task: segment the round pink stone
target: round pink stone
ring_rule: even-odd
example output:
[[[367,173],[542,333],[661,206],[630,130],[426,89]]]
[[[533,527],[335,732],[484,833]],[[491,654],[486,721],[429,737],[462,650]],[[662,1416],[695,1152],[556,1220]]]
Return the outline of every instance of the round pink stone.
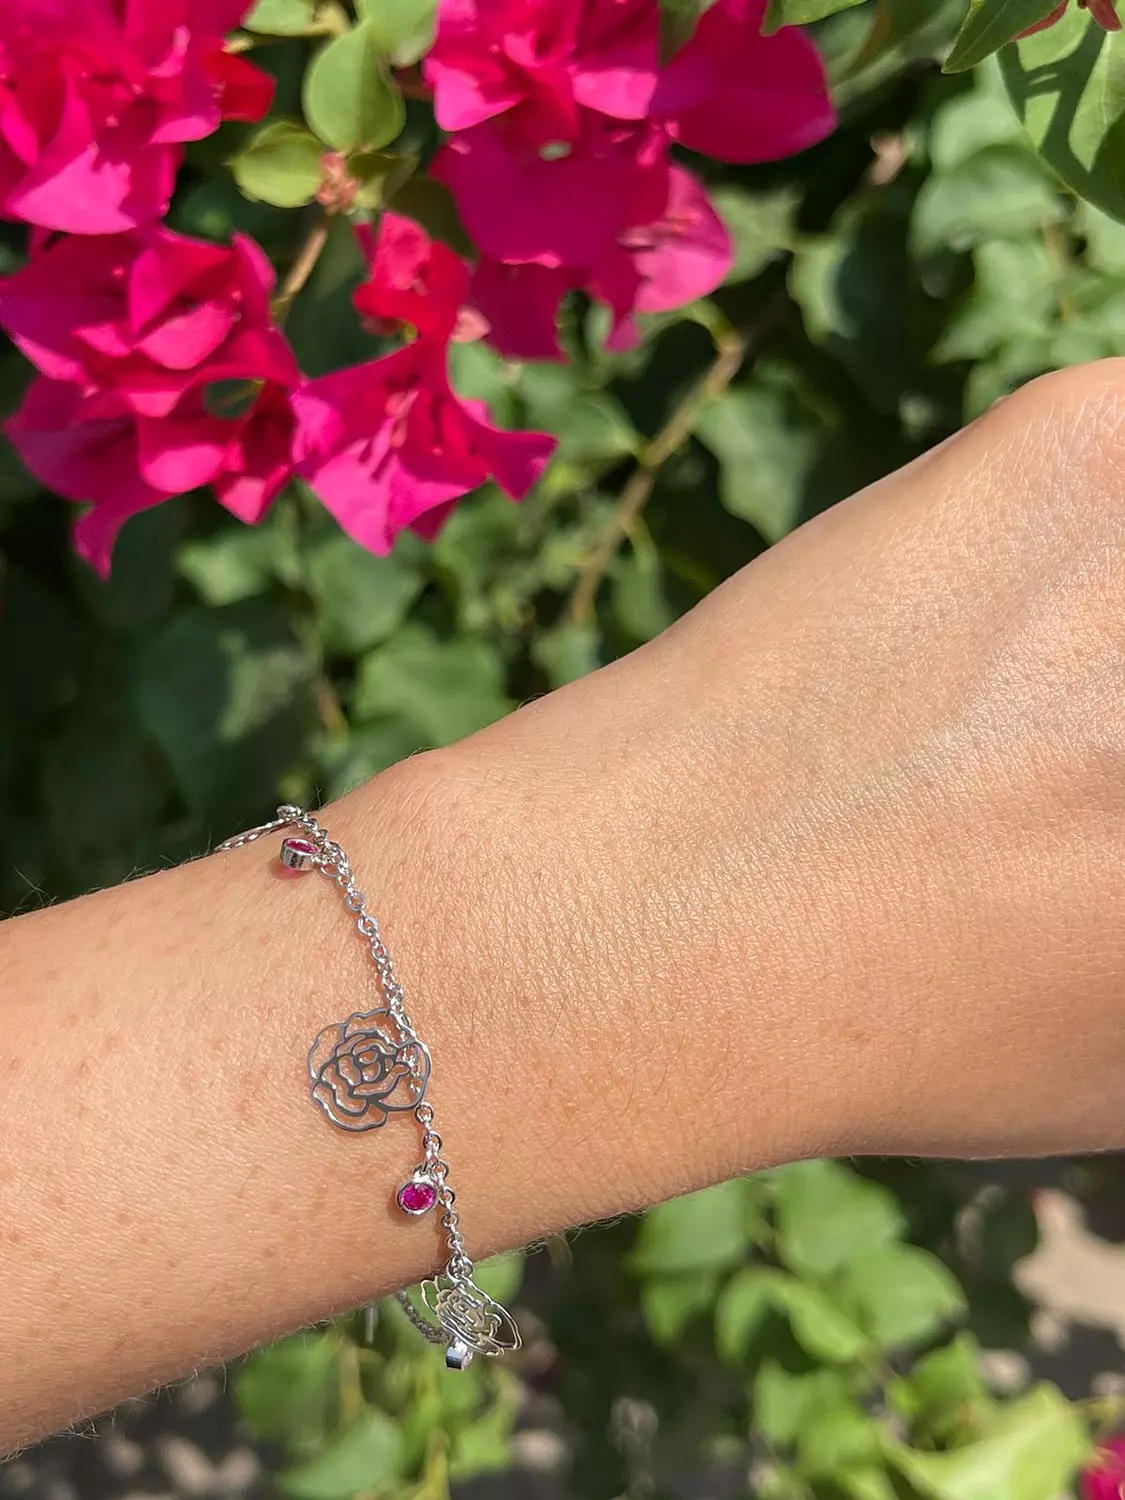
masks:
[[[436,1200],[436,1190],[433,1184],[423,1180],[413,1179],[403,1185],[398,1191],[397,1200],[400,1207],[406,1212],[413,1215],[423,1214],[433,1207]]]

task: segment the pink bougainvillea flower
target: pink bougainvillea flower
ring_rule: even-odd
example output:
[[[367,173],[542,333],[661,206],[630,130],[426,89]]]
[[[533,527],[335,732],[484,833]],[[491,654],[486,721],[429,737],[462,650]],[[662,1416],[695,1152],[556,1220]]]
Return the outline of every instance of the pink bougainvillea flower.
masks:
[[[259,119],[269,106],[273,85],[250,62],[223,54],[223,37],[247,6],[213,0],[23,0],[0,6],[0,216],[52,229],[83,234],[116,233],[162,217],[169,201],[184,142],[210,135],[222,118]]]
[[[291,398],[298,423],[295,450],[297,469],[348,534],[378,556],[389,552],[398,533],[408,526],[427,538],[435,535],[456,501],[491,477],[512,499],[523,499],[543,471],[556,441],[541,433],[504,431],[493,426],[483,403],[458,399],[448,382],[448,346],[462,320],[461,302],[468,290],[469,270],[449,248],[433,242],[418,225],[395,214],[384,214],[377,235],[360,234],[371,272],[356,298],[360,311],[385,326],[409,324],[417,337],[390,355],[307,382]]]
[[[823,66],[812,40],[799,28],[786,25],[769,37],[761,35],[767,0],[718,0],[703,13],[690,39],[662,71],[652,103],[652,113],[669,120],[679,141],[690,149],[724,162],[749,163],[780,159],[809,148],[830,134],[836,124]]]
[[[284,386],[295,384],[299,374],[287,341],[272,320],[269,303],[275,273],[255,242],[238,234],[229,248],[180,235],[159,225],[112,236],[60,237],[37,251],[21,271],[0,280],[0,324],[42,373],[53,379],[74,381],[85,389],[108,388],[139,412],[164,415],[190,386],[206,381],[238,379],[272,380]]]
[[[1117,13],[1116,0],[1077,0],[1080,8],[1088,9],[1095,22],[1107,31],[1117,31],[1122,29],[1122,23]],[[1018,34],[1019,38],[1027,37],[1054,25],[1061,20],[1067,11],[1069,0],[1062,1],[1045,17]]]
[[[513,499],[522,499],[539,478],[555,446],[555,438],[540,433],[503,431],[490,424],[484,403],[459,400],[447,382],[444,352],[420,340],[379,359],[308,382],[292,398],[299,424],[296,448],[297,469],[349,536],[376,555],[388,554],[398,533],[407,526],[428,539],[435,536],[457,500],[491,478]]]
[[[246,395],[230,415],[222,415],[223,387],[195,387],[168,413],[160,417],[141,417],[113,392],[84,393],[78,385],[41,376],[33,382],[20,410],[6,422],[5,431],[27,468],[59,496],[90,505],[75,527],[75,544],[79,554],[105,577],[110,571],[113,546],[120,528],[131,516],[202,484],[211,484],[223,504],[243,521],[257,523],[291,474],[294,419],[287,390],[273,383],[247,384]],[[221,399],[210,399],[217,388]]]
[[[534,262],[551,267],[592,265],[625,227],[657,217],[667,196],[667,137],[660,125],[622,125],[586,109],[579,110],[579,128],[575,143],[558,154],[545,155],[521,138],[507,119],[489,121],[453,136],[436,158],[432,173],[450,188],[468,233],[484,254],[508,263]]]
[[[22,271],[0,281],[0,323],[43,374],[9,425],[9,436],[30,470],[61,495],[93,506],[75,531],[78,548],[100,571],[107,571],[114,538],[129,514],[201,485],[213,484],[222,503],[247,522],[258,521],[291,472],[294,422],[289,394],[301,378],[292,350],[269,314],[273,269],[255,244],[242,236],[226,248],[150,226],[116,236],[60,237],[39,248]]]
[[[377,234],[368,226],[358,226],[356,232],[369,268],[368,278],[354,292],[356,310],[379,326],[410,325],[420,336],[447,342],[454,336],[468,292],[469,272],[463,260],[444,244],[434,240],[414,221],[389,211],[382,216]]]
[[[473,301],[489,325],[489,341],[505,356],[516,359],[560,359],[556,319],[561,301],[567,292],[578,287],[609,306],[615,319],[606,346],[615,351],[632,347],[637,339],[634,314],[663,312],[682,306],[710,293],[724,279],[734,257],[730,236],[698,180],[687,170],[677,165],[670,167],[668,200],[659,219],[624,230],[593,267],[584,272],[533,265],[508,265],[483,257],[475,271],[472,286]]]
[[[465,130],[503,114],[513,113],[513,127],[523,140],[537,148],[549,143],[573,142],[579,134],[578,108],[583,106],[619,120],[641,120],[647,113],[657,76],[659,12],[652,0],[441,0],[435,43],[424,64],[424,76],[433,89],[438,124],[449,133]]]
[[[1082,1500],[1120,1500],[1125,1491],[1125,1438],[1117,1437],[1099,1446],[1097,1460],[1082,1473],[1080,1483]]]

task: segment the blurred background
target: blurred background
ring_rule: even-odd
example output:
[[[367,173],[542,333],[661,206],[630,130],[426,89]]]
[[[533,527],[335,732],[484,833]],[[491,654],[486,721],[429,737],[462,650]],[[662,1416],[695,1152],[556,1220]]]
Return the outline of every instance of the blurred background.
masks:
[[[568,317],[568,366],[506,364],[479,344],[456,349],[458,390],[488,397],[498,421],[559,433],[561,450],[536,492],[519,508],[487,489],[461,505],[432,547],[405,533],[389,559],[354,546],[297,483],[253,530],[201,495],[169,502],[127,524],[105,584],[71,555],[72,506],[38,490],[8,449],[0,452],[0,900],[16,913],[197,854],[286,799],[318,803],[417,749],[447,743],[649,639],[790,528],[937,442],[1023,380],[1058,366],[1125,351],[1125,229],[1064,190],[1024,139],[993,63],[947,78],[928,59],[961,18],[961,0],[933,0],[932,16],[863,67],[853,65],[872,7],[861,3],[817,27],[844,117],[836,136],[792,162],[746,169],[695,160],[739,244],[729,282],[705,303],[648,324],[641,348],[623,357],[602,354],[595,315],[579,306]],[[1116,1158],[989,1168],[895,1162],[810,1163],[727,1185],[488,1266],[489,1290],[513,1302],[529,1337],[520,1358],[449,1380],[392,1305],[381,1308],[370,1345],[358,1319],[304,1334],[22,1455],[0,1470],[0,1498],[293,1496],[293,1500],[440,1500],[446,1496],[762,1496],[764,1500],[1051,1500],[1125,1416],[1125,1176]],[[190,147],[172,222],[216,239],[242,226],[284,262],[295,215],[241,199],[225,168],[242,126]],[[349,303],[361,266],[341,220],[287,326],[306,373],[371,353]],[[299,86],[307,43],[295,38],[254,52],[279,80],[281,107]],[[15,409],[29,373],[9,345],[0,352],[0,406]],[[22,230],[0,230],[0,269],[22,263]]]

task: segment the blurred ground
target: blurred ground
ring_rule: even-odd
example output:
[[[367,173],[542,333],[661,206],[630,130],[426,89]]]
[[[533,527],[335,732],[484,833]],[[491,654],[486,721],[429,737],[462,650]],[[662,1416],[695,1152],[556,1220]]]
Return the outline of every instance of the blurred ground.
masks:
[[[1031,1352],[990,1352],[986,1372],[996,1386],[1010,1390],[1035,1377],[1053,1380],[1071,1397],[1125,1393],[1125,1156],[1090,1160],[978,1164],[950,1169],[967,1192],[987,1191],[991,1183],[1030,1194],[1042,1236],[1039,1248],[1018,1267],[1017,1284],[1036,1306]],[[0,1466],[0,1500],[265,1500],[270,1494],[271,1453],[253,1440],[238,1419],[223,1372],[206,1372],[177,1387],[126,1405],[80,1431],[53,1438]],[[458,1500],[551,1500],[562,1488],[554,1481],[566,1461],[552,1413],[545,1407],[528,1409],[516,1441],[517,1467],[510,1475],[461,1487]],[[699,1480],[694,1500],[729,1491],[729,1475]]]

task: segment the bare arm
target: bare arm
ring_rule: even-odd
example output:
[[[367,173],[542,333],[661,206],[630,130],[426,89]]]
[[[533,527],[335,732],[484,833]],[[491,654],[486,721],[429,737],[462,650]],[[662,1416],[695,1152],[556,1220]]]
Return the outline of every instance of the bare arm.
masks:
[[[801,529],[650,646],[453,749],[400,766],[325,812],[380,918],[417,1023],[434,1053],[433,1090],[474,1255],[797,1155],[854,1152],[985,1154],[1093,1149],[1125,1143],[1120,1093],[1125,931],[1125,372],[1115,363],[1038,382],[936,453]],[[171,1376],[419,1278],[441,1258],[436,1226],[396,1214],[392,1190],[417,1159],[417,1134],[406,1124],[356,1138],[333,1131],[306,1098],[305,1051],[320,1027],[374,1001],[371,971],[327,881],[276,879],[269,846],[255,845],[8,923],[1,931],[0,1233],[6,1356],[0,1368],[0,1445],[9,1447]]]

